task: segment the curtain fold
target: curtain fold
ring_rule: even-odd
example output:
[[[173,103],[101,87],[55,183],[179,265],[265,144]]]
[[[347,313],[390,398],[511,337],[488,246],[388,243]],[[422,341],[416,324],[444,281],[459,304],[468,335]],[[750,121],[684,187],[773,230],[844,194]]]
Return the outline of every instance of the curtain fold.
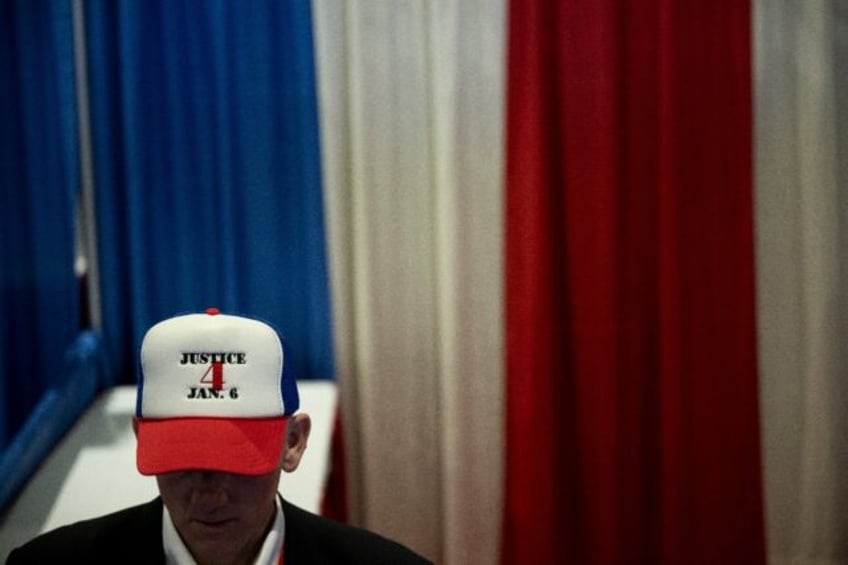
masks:
[[[844,222],[848,127],[841,95],[848,87],[848,12],[835,0],[754,1],[753,23],[745,2],[531,0],[510,5],[480,0],[351,3],[337,0],[246,3],[123,3],[85,2],[105,336],[112,363],[108,385],[132,380],[139,338],[149,324],[165,315],[212,306],[266,316],[296,349],[299,376],[340,376],[352,520],[397,538],[442,563],[486,563],[503,562],[762,563],[761,489],[765,489],[769,564],[815,565],[847,563],[844,418]],[[15,442],[16,432],[61,434],[53,408],[69,423],[95,390],[104,366],[98,336],[83,334],[70,371],[62,358],[79,330],[79,292],[73,271],[73,212],[78,177],[71,4],[36,0],[4,2],[0,11],[0,277],[0,450]],[[762,414],[758,416],[753,322],[750,161],[756,155],[756,310]],[[16,455],[0,452],[0,467],[18,472],[0,493],[0,505],[27,476],[18,464],[35,454],[18,434]],[[750,146],[750,45],[755,47],[756,146]],[[508,137],[504,139],[504,62],[509,37]],[[320,164],[312,41],[320,70]],[[757,419],[762,429],[764,484],[760,485]],[[67,401],[68,379],[84,393]],[[503,144],[507,146],[508,173],[502,180]]]
[[[332,378],[334,373],[326,265],[310,2],[293,0],[285,2],[251,2],[237,7],[227,2],[211,2],[202,7],[190,2],[86,3],[88,33],[92,127],[104,333],[118,371],[116,382],[130,382],[135,371],[135,355],[144,332],[152,323],[173,314],[216,306],[225,311],[261,316],[278,328],[295,353],[291,361],[299,378]]]
[[[848,181],[848,116],[842,94],[848,87],[848,13],[842,3],[825,0],[787,2],[755,2],[757,186],[758,325],[760,338],[762,414],[769,551],[769,562],[775,565],[822,565],[848,562],[848,495],[843,478],[848,459],[848,446],[842,432],[847,425],[844,407],[848,401],[848,390],[844,376],[847,303],[845,267],[848,236],[844,224],[847,200],[843,189]]]
[[[79,293],[74,268],[74,212],[79,170],[75,97],[72,14],[70,3],[38,1],[34,2],[4,2],[0,11],[0,124],[0,194],[3,217],[0,227],[0,408],[0,451],[7,445],[49,388],[63,384],[63,356],[80,329]]]
[[[430,4],[431,90],[434,100],[434,149],[437,293],[441,447],[443,564],[497,562],[502,508],[503,454],[503,195],[503,101],[505,38],[504,4],[497,1],[456,2],[444,0]]]
[[[632,5],[611,0],[596,3],[541,1],[511,3],[507,125],[506,228],[507,452],[503,559],[505,563],[764,563],[759,447],[752,214],[749,12],[745,3],[661,1]]]
[[[0,493],[0,510],[7,508],[39,464],[93,398],[102,374],[96,336],[79,333],[81,328],[80,289],[75,270],[74,217],[79,178],[72,13],[70,2],[4,2],[0,8],[0,201],[4,219],[0,223],[0,472],[4,478]]]
[[[321,97],[323,160],[330,240],[337,359],[353,521],[400,540],[440,563],[492,563],[497,561],[501,491],[502,364],[501,199],[503,52],[504,15],[501,2],[406,2],[401,11],[394,1],[355,3],[314,0]]]

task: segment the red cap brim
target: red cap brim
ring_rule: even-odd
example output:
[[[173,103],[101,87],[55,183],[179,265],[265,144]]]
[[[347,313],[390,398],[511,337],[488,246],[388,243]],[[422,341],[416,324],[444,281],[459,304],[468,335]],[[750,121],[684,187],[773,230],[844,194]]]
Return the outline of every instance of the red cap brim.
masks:
[[[264,475],[280,467],[287,417],[257,419],[189,418],[139,419],[137,431],[137,468],[142,475],[155,475],[179,471],[202,470],[248,475]]]

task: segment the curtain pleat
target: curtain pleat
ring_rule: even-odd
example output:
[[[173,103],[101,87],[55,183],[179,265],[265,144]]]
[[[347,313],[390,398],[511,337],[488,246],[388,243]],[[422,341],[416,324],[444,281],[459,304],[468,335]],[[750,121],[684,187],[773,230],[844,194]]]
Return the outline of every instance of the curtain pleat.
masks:
[[[848,182],[848,118],[843,95],[848,86],[848,13],[841,2],[815,1],[755,2],[757,211],[758,319],[760,337],[762,416],[769,551],[769,562],[775,565],[829,565],[848,562],[848,496],[843,473],[848,463],[848,446],[843,433],[847,425],[848,388],[843,372],[848,360],[845,347],[847,302],[845,268],[848,237],[845,227],[846,198],[844,189]]]
[[[504,7],[501,3],[440,1],[430,6],[430,29],[440,32],[435,38],[431,32],[432,80],[431,91],[436,100],[434,150],[437,233],[436,232],[438,337],[441,414],[441,445],[443,562],[451,564],[493,563],[497,561],[502,507],[503,453],[503,256],[502,168],[503,154]]]
[[[321,93],[323,154],[334,293],[337,362],[344,422],[353,520],[404,542],[441,563],[489,563],[497,561],[500,510],[502,395],[501,179],[503,14],[498,3],[410,2],[399,11],[395,2],[354,3],[314,1]]]
[[[105,336],[118,371],[114,382],[131,382],[136,368],[136,353],[144,333],[154,322],[174,314],[216,306],[227,312],[261,316],[279,329],[294,353],[290,360],[298,378],[332,378],[334,373],[327,275],[310,4],[307,0],[281,2],[251,2],[237,7],[225,2],[213,2],[201,8],[190,2],[86,3],[87,13],[93,146]]]
[[[0,5],[0,208],[4,217],[0,223],[0,475],[0,510],[6,510],[45,457],[91,401],[101,382],[101,351],[97,336],[80,332],[85,322],[81,313],[82,281],[75,270],[75,217],[79,177],[79,154],[75,85],[73,15],[70,2],[16,1]]]
[[[503,534],[504,562],[762,563],[761,490],[765,496],[769,564],[836,565],[848,556],[845,419],[844,224],[848,127],[841,93],[848,91],[848,12],[838,0],[784,0],[747,3],[655,0],[644,2],[515,1],[507,19],[502,1],[313,2],[315,38],[307,2],[231,4],[215,0],[206,4],[85,2],[105,338],[114,366],[108,383],[131,381],[138,340],[149,323],[167,314],[214,305],[268,317],[296,344],[301,376],[339,376],[352,520],[397,538],[442,563],[495,563]],[[10,441],[44,391],[63,382],[61,359],[80,319],[73,269],[73,207],[78,173],[69,3],[5,2],[0,10],[0,188],[5,220],[0,228],[2,290],[0,336],[0,446]],[[753,353],[749,156],[756,155],[756,289],[763,483],[759,483],[756,364]],[[503,137],[506,38],[510,38],[509,136]],[[754,46],[755,147],[750,145],[750,60],[745,46]],[[314,105],[313,38],[320,72],[321,114]],[[504,146],[510,170],[502,179]]]
[[[0,152],[0,195],[3,217],[0,227],[0,408],[0,450],[5,447],[49,388],[63,384],[63,357],[80,329],[79,288],[74,269],[74,213],[79,170],[75,97],[72,15],[70,5],[50,2],[5,2],[0,9]]]
[[[508,563],[764,563],[759,447],[752,213],[749,13],[745,3],[661,1],[632,5],[626,2],[518,1],[511,3],[507,131],[506,218],[507,452],[503,562]]]

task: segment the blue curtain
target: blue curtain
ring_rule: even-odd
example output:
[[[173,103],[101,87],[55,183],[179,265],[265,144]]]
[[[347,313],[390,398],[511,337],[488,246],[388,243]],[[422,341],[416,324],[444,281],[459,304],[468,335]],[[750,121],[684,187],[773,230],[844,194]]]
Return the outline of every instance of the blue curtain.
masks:
[[[79,295],[74,273],[74,196],[78,182],[78,158],[71,3],[46,0],[0,2],[0,192],[3,220],[0,224],[0,415],[0,451],[7,446],[48,390],[63,383],[64,354],[78,333],[80,324]]]
[[[299,378],[332,378],[333,364],[320,171],[318,128],[309,0],[230,2],[153,1],[121,2],[105,0],[86,2],[86,8],[104,337],[117,371],[115,382],[132,381],[141,339],[149,325],[174,314],[215,306],[226,312],[250,314],[266,319],[281,331],[295,355],[293,366]]]
[[[80,289],[74,270],[74,231],[75,197],[79,179],[72,14],[70,1],[22,0],[0,3],[0,199],[4,221],[0,222],[0,478],[0,510],[5,509],[50,450],[91,402],[106,370],[100,336],[90,331],[81,332]]]

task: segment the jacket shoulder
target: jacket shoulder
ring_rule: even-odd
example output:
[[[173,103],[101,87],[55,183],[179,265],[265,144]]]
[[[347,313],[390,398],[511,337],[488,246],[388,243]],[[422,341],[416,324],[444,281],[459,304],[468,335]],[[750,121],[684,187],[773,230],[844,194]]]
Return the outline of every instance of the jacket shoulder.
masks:
[[[99,517],[78,522],[46,532],[11,552],[7,561],[7,565],[20,565],[51,562],[110,563],[155,563],[164,561],[161,537],[162,501],[158,498],[148,503],[132,507]]]
[[[338,564],[371,564],[423,565],[431,562],[402,545],[372,532],[330,520],[306,511],[283,500],[283,510],[285,518],[285,558],[287,565],[296,565],[305,563]]]

